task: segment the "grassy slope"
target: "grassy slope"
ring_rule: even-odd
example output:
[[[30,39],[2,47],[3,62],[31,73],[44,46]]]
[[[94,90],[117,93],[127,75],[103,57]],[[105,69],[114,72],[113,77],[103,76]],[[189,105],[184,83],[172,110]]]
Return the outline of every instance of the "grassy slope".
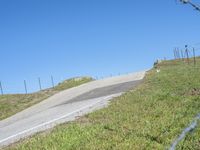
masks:
[[[63,82],[59,84],[53,88],[41,91],[36,93],[30,94],[20,94],[6,95],[0,96],[0,120],[4,119],[16,113],[41,101],[63,90],[71,88],[88,82],[92,80],[92,78],[86,77],[78,79],[70,79]]]
[[[132,150],[143,149],[165,149],[169,147],[172,142],[192,120],[200,110],[200,69],[183,63],[183,62],[170,61],[161,63],[158,67],[162,70],[158,74],[154,68],[147,75],[144,82],[137,88],[125,94],[113,101],[109,107],[95,112],[83,117],[76,121],[58,126],[47,132],[40,133],[32,137],[10,147],[8,149],[24,150],[25,149],[33,150],[38,149],[47,150],[52,149],[56,150],[67,149],[118,149],[128,149]],[[194,134],[189,134],[183,143],[179,144],[178,149],[198,149],[200,146],[199,142],[200,138],[200,129],[198,128]],[[198,66],[200,66],[200,62],[198,62]]]

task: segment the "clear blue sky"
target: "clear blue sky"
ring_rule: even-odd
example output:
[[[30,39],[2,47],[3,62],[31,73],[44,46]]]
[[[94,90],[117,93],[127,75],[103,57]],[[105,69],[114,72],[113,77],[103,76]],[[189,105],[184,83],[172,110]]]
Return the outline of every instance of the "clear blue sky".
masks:
[[[0,77],[6,93],[24,92],[23,79],[27,80],[28,91],[33,91],[38,90],[37,78],[41,77],[42,84],[43,88],[51,85],[50,76],[53,75],[56,83],[66,78],[86,75],[96,77],[104,77],[113,74],[132,72],[145,69],[150,68],[156,59],[165,57],[169,59],[173,57],[172,51],[175,46],[184,47],[185,44],[196,45],[196,47],[200,47],[200,18],[200,13],[187,6],[176,4],[174,0],[104,0],[0,0],[0,50],[1,54],[0,63]]]

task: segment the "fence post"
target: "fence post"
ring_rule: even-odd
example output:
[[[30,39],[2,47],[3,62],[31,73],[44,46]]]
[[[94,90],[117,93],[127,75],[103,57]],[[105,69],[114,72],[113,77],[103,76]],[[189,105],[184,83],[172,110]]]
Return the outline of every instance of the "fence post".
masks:
[[[42,90],[40,78],[38,78],[38,80],[40,91]]]
[[[54,88],[55,87],[54,83],[54,79],[52,75],[51,77],[52,87]]]
[[[195,49],[193,47],[193,52],[194,64],[196,67],[196,60]]]
[[[179,58],[180,60],[180,55],[178,47],[176,50],[178,60]]]
[[[2,84],[0,80],[0,85],[1,95],[3,95],[4,94]]]
[[[183,60],[184,62],[184,57],[183,50],[181,50],[182,61]]]
[[[176,61],[176,50],[174,48],[174,58]]]
[[[187,61],[189,65],[189,52],[187,47],[189,46],[185,45],[186,50],[185,50],[187,58]]]
[[[179,59],[182,59],[181,50],[182,49],[178,49],[179,57]]]
[[[26,80],[24,80],[24,86],[26,95],[28,93],[27,90]]]

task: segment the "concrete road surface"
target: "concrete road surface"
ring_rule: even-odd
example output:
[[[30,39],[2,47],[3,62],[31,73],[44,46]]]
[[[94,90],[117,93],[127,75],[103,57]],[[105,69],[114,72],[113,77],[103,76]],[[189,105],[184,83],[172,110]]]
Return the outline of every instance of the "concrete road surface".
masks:
[[[145,71],[141,71],[143,72],[139,72],[131,74],[114,77],[104,79],[90,82],[77,87],[66,90],[59,93],[21,112],[20,112],[13,116],[4,120],[0,121],[0,147],[6,146],[20,140],[20,139],[24,138],[33,134],[53,127],[58,124],[76,119],[78,117],[98,109],[105,107],[112,98],[119,96],[123,93],[131,89],[140,83],[145,75]]]

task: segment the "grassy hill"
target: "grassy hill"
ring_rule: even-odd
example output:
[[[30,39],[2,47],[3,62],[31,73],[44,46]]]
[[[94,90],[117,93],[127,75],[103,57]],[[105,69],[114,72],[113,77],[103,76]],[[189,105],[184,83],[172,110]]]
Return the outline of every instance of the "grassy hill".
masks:
[[[92,78],[88,77],[82,77],[80,78],[74,78],[70,79],[58,84],[58,85],[53,88],[48,89],[40,91],[35,93],[29,94],[16,94],[4,95],[0,95],[0,120],[4,119],[31,106],[42,101],[43,100],[61,91],[89,82],[93,80]]]
[[[193,119],[200,111],[200,60],[198,57],[197,65],[189,64],[182,61],[165,61],[157,65],[147,73],[144,82],[135,89],[119,97],[112,101],[109,107],[92,113],[81,118],[73,122],[60,125],[51,130],[37,134],[30,138],[8,147],[11,150],[36,150],[47,150],[52,149],[56,150],[67,149],[90,149],[94,150],[103,149],[115,149],[124,150],[128,149],[132,150],[151,149],[161,150],[169,148],[173,141],[179,136],[183,129],[187,127],[191,123]],[[200,126],[197,129],[187,135],[185,139],[178,145],[177,149],[199,149],[200,145]],[[160,73],[155,70],[160,68]]]

